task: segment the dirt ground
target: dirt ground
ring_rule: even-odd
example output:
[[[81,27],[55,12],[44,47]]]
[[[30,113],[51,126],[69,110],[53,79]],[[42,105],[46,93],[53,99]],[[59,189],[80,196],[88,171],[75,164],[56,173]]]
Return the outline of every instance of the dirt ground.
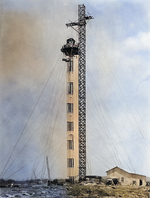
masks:
[[[84,197],[99,198],[97,197],[110,198],[120,198],[118,197],[127,198],[150,198],[150,187],[145,187],[147,186],[142,187],[132,186],[115,186],[97,185],[73,185],[68,187],[68,191],[67,193],[69,198],[73,197],[77,197],[79,198]]]

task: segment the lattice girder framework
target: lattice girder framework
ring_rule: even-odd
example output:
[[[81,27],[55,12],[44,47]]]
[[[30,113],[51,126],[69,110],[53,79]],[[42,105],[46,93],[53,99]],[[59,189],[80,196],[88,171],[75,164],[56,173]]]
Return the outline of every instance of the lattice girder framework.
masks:
[[[85,178],[86,174],[86,29],[85,10],[85,6],[83,5],[78,5],[78,14],[79,32],[79,179],[81,180]]]

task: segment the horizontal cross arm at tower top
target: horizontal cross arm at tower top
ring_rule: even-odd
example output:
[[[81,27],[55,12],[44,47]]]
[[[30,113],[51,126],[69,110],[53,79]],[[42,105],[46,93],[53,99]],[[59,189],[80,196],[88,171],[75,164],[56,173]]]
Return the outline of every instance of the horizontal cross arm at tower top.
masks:
[[[68,27],[77,26],[81,26],[86,24],[86,20],[95,19],[91,16],[85,16],[84,19],[78,22],[74,22],[68,23],[65,25]]]
[[[94,19],[94,17],[92,16],[85,16],[86,21],[87,20]]]
[[[66,25],[67,27],[78,26],[79,23],[77,22],[70,22],[72,23],[67,23]]]
[[[86,21],[91,20],[89,19],[94,19],[94,17],[90,15],[86,15],[84,11],[84,15],[83,12],[84,10],[85,12],[85,5],[83,4],[81,5],[79,5],[79,10],[82,10],[82,13],[77,13],[81,16],[78,18],[78,23],[77,21],[68,23],[65,25],[68,27],[79,26],[77,27],[81,26],[86,25]],[[75,30],[77,31],[76,28]]]

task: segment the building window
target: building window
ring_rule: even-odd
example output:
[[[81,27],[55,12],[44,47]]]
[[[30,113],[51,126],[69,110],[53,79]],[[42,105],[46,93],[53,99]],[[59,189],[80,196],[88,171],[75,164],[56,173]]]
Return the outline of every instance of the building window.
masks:
[[[68,64],[68,72],[73,72],[73,61],[70,61]]]
[[[73,103],[67,103],[67,113],[73,113]]]
[[[74,166],[74,159],[73,158],[69,158],[68,161],[68,167],[72,168],[71,167],[73,168]]]
[[[74,95],[73,94],[73,82],[69,82],[68,85],[68,94]]]
[[[124,182],[124,177],[121,177],[121,182]]]
[[[74,123],[72,122],[67,122],[67,131],[74,131]]]
[[[68,149],[69,149],[73,150],[74,148],[74,144],[73,140],[68,140]]]

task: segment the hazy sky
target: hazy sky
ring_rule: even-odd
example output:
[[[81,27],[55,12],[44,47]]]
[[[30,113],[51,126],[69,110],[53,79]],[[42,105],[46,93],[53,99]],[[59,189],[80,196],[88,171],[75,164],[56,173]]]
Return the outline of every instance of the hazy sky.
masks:
[[[149,142],[150,116],[149,112],[150,106],[150,93],[148,88],[150,83],[150,0],[72,0],[24,0],[20,1],[14,0],[1,0],[0,3],[0,162],[0,177],[20,179],[42,178],[47,176],[45,165],[45,156],[49,156],[49,160],[52,178],[60,177],[58,178],[66,177],[66,83],[66,64],[62,61],[63,55],[60,50],[68,38],[72,37],[78,41],[78,35],[74,30],[65,26],[65,23],[78,20],[78,4],[85,4],[87,12],[95,18],[87,24],[87,174],[105,175],[107,170],[115,166],[119,166],[127,171],[150,176],[150,146]]]

